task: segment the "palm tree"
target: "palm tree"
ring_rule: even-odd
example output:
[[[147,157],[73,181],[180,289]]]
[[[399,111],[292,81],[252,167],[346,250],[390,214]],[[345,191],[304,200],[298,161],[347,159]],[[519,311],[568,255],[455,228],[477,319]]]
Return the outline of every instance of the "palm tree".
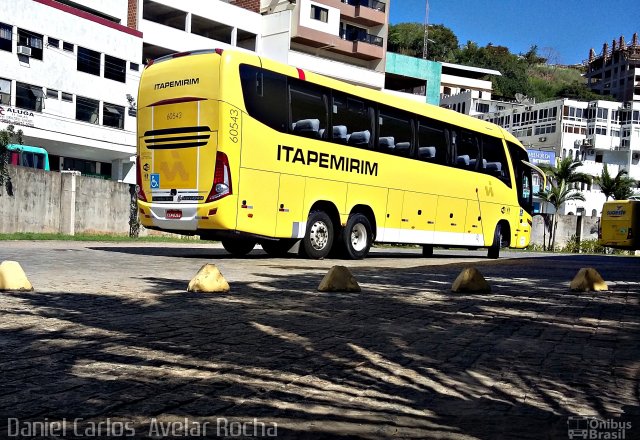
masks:
[[[557,214],[564,203],[573,200],[579,200],[584,201],[585,199],[580,191],[572,189],[572,184],[581,183],[590,183],[592,178],[589,174],[576,171],[583,163],[572,158],[568,156],[558,161],[557,166],[553,167],[548,165],[541,166],[546,175],[551,186],[549,190],[543,190],[538,193],[539,197],[553,206],[555,209],[550,233],[551,249],[555,249],[556,232],[558,220]]]
[[[636,185],[636,181],[628,177],[628,172],[622,169],[618,171],[615,177],[612,178],[608,171],[607,164],[604,164],[603,170],[600,176],[596,176],[595,180],[608,201],[609,197],[611,197],[615,200],[627,199],[634,193],[632,188]]]
[[[568,156],[559,160],[556,167],[552,167],[548,165],[540,165],[550,179],[558,184],[562,181],[569,183],[591,183],[592,177],[586,173],[578,172],[577,169],[582,166],[582,162],[575,160],[572,157]]]
[[[552,181],[550,190],[540,191],[538,195],[543,200],[552,205],[555,209],[556,214],[554,214],[550,237],[552,241],[551,250],[555,250],[556,233],[558,220],[557,213],[565,202],[575,200],[585,201],[584,195],[579,191],[572,189],[568,183],[564,181],[560,181],[558,185],[556,182]]]

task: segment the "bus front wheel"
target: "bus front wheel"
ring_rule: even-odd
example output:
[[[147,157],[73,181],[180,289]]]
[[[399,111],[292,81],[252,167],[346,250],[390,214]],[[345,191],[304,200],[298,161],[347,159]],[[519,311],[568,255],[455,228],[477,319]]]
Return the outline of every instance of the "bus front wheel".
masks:
[[[347,256],[351,259],[363,259],[369,252],[372,242],[372,230],[369,219],[363,214],[358,213],[349,217],[343,232],[343,239]]]
[[[500,224],[498,224],[495,229],[493,241],[492,245],[488,248],[488,252],[487,256],[491,259],[498,259],[499,257],[500,249],[509,245],[505,242],[505,238],[503,234],[502,228]]]
[[[301,255],[314,259],[321,259],[326,257],[329,253],[332,247],[334,239],[334,229],[332,221],[326,213],[322,211],[312,211],[308,217],[306,234],[301,244]]]
[[[242,239],[238,238],[229,239],[221,240],[222,245],[226,251],[230,253],[235,256],[244,256],[253,250],[255,246],[256,242],[252,240]]]

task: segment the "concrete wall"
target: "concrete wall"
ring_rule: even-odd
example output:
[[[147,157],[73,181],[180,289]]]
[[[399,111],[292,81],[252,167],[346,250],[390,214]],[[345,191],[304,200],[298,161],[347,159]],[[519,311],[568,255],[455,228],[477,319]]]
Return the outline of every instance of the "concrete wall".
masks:
[[[559,215],[556,236],[556,248],[560,248],[564,247],[573,235],[580,235],[582,241],[587,240],[594,240],[598,238],[598,227],[600,218],[593,216]],[[549,244],[549,231],[552,215],[548,215],[548,226],[545,230],[543,215],[537,215],[533,217],[533,223],[531,243],[542,247],[545,238]],[[579,222],[581,222],[581,228],[577,227]]]
[[[129,211],[130,197],[128,184],[80,176],[68,173],[48,172],[26,168],[9,166],[9,174],[12,182],[13,196],[8,196],[3,187],[0,199],[0,233],[27,232],[70,233],[108,233],[129,234]]]

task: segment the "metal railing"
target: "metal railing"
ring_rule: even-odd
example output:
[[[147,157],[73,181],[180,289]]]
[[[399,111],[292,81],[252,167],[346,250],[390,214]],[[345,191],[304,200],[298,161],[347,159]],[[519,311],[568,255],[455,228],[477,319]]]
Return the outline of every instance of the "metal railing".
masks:
[[[375,35],[369,34],[365,34],[347,31],[348,30],[340,30],[340,38],[350,41],[359,41],[364,42],[382,47],[384,42],[383,38]]]
[[[383,12],[385,12],[386,4],[383,2],[375,0],[342,0],[342,2],[353,6],[363,6]]]

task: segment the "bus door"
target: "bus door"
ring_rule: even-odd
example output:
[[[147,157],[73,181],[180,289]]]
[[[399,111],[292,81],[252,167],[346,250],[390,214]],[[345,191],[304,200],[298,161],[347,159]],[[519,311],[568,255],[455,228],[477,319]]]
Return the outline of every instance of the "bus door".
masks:
[[[400,190],[391,189],[388,191],[384,227],[384,233],[382,237],[379,237],[379,241],[400,243],[401,241],[402,214],[404,191]]]

